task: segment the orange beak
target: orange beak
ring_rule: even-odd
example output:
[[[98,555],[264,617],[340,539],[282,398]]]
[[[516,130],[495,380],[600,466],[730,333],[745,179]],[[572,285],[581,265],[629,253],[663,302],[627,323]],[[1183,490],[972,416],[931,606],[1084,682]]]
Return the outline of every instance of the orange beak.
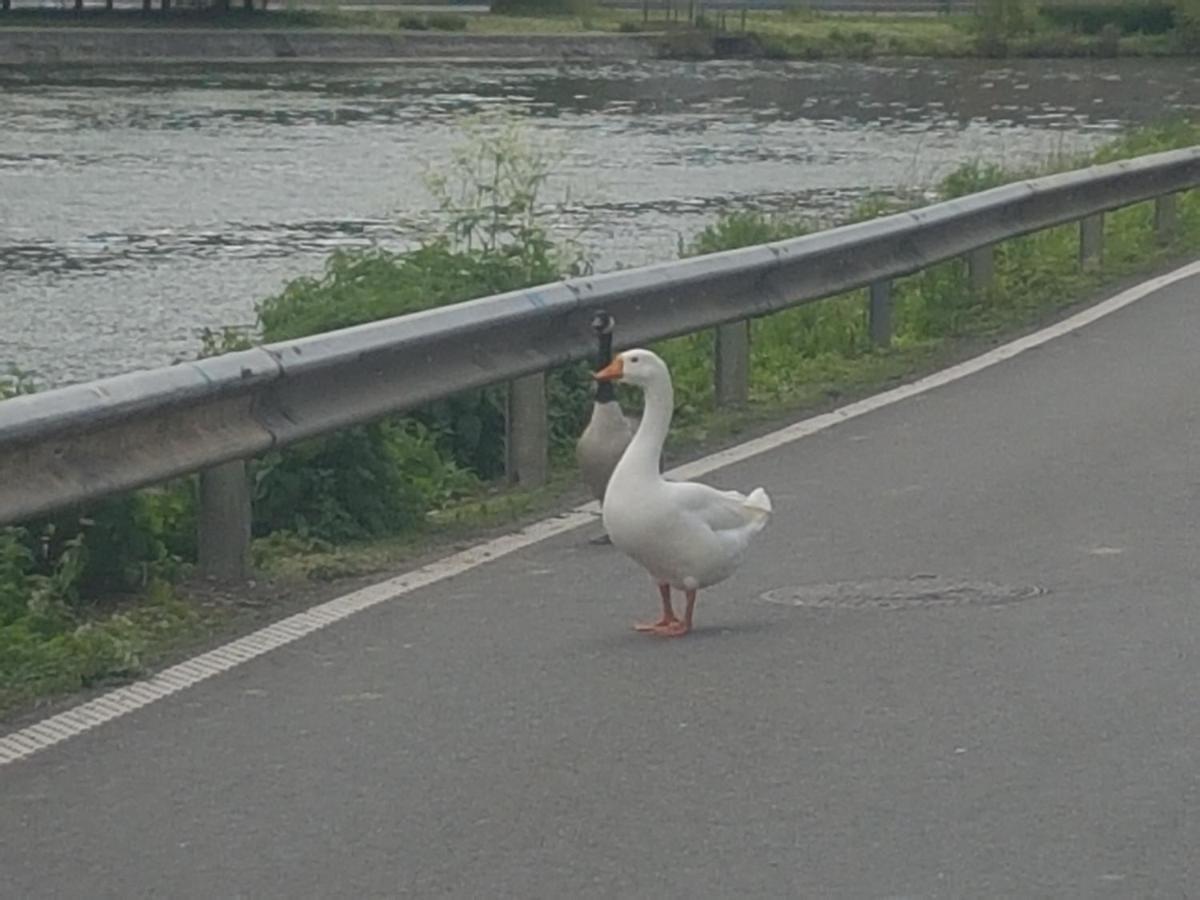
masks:
[[[620,380],[623,376],[623,360],[621,356],[617,356],[603,369],[593,374],[593,378],[598,381],[607,382]]]

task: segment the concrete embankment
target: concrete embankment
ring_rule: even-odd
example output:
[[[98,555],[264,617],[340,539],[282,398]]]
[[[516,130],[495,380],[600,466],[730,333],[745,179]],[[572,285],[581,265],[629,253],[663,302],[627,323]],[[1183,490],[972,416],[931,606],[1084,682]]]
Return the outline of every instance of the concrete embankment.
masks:
[[[582,60],[647,59],[659,55],[660,36],[593,34],[561,35],[480,35],[398,31],[394,33],[335,30],[299,30],[66,28],[0,29],[0,66],[57,63],[83,63],[96,64],[295,61],[354,62],[446,59],[567,61]]]

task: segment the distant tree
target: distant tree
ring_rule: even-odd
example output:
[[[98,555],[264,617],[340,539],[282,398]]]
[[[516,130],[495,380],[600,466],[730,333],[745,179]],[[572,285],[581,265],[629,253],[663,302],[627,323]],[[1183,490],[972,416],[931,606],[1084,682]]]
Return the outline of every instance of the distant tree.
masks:
[[[1175,22],[1176,32],[1185,48],[1189,50],[1195,50],[1200,49],[1200,0],[1175,0]]]
[[[1008,49],[1008,39],[1032,31],[1036,13],[1032,0],[977,0],[975,19],[977,34],[977,41],[980,51],[989,56],[1006,56]]]

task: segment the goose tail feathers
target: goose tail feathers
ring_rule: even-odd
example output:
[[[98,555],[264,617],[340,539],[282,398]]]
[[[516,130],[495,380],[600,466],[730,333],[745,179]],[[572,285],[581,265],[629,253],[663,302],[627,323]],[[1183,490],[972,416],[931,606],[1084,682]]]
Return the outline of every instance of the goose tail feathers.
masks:
[[[748,495],[743,505],[748,510],[756,516],[764,519],[768,518],[773,509],[769,496],[762,487],[757,487]]]

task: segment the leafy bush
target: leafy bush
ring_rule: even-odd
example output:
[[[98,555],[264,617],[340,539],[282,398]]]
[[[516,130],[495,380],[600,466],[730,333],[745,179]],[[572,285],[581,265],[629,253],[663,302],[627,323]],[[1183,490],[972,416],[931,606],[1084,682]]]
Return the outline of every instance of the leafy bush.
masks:
[[[73,542],[45,573],[38,573],[39,562],[27,547],[27,531],[0,528],[0,714],[29,697],[48,692],[76,690],[112,678],[125,678],[143,673],[148,659],[194,627],[200,618],[195,611],[172,598],[161,582],[147,591],[137,606],[102,617],[79,612],[78,576],[82,566],[82,542]]]
[[[385,250],[337,251],[328,259],[323,276],[298,278],[287,284],[281,293],[259,303],[257,312],[262,338],[270,342],[287,340],[406,314],[522,287],[534,280],[551,281],[559,276],[551,258],[510,244],[478,251],[454,251],[447,239],[439,239],[406,253],[393,253]]]
[[[428,509],[475,485],[474,479],[441,456],[426,429],[413,420],[389,420],[342,431],[268,455],[255,466],[253,500],[255,532],[262,534],[283,531],[337,541],[353,540],[419,528]]]
[[[681,255],[692,256],[762,244],[800,236],[816,230],[817,224],[805,219],[796,219],[750,211],[735,211],[723,215],[696,236],[689,247],[683,249]]]
[[[1104,163],[1164,151],[1189,147],[1200,144],[1200,123],[1186,118],[1174,118],[1155,125],[1132,130],[1117,137],[1100,148],[1085,162]]]
[[[444,239],[401,255],[381,251],[333,256],[323,277],[298,279],[258,307],[263,339],[276,342],[556,280],[561,276],[550,254],[528,252],[541,241],[536,239],[518,249],[508,242],[478,250],[453,250]],[[470,477],[493,479],[503,473],[505,462],[505,393],[503,387],[492,387],[438,400],[408,414],[405,420],[421,425],[420,435],[407,425],[397,430],[356,430],[315,440],[303,449],[286,450],[271,459],[276,476],[261,483],[265,493],[278,483],[318,488],[323,485],[343,499],[329,497],[316,504],[331,511],[356,507],[343,501],[351,490],[348,484],[283,473],[295,467],[307,467],[313,459],[334,460],[340,455],[360,466],[370,459],[373,482],[397,486],[382,470],[393,464],[425,473],[431,490],[399,491],[393,500],[406,509],[405,519],[419,520],[422,496],[428,500],[467,485]],[[551,374],[549,392],[556,405],[551,434],[557,445],[568,443],[585,410],[591,385],[575,366]],[[315,505],[304,504],[306,531],[330,538],[351,533],[341,514],[332,517],[327,530],[311,518]],[[363,535],[384,533],[387,519],[364,511]],[[274,527],[289,517],[277,509],[256,524],[256,531]],[[440,476],[429,472],[428,448],[436,449],[447,468]],[[337,453],[320,451],[322,444],[338,445]],[[377,446],[372,450],[353,447],[361,441]],[[294,489],[284,495],[296,497]]]
[[[107,678],[128,676],[142,672],[146,652],[196,622],[197,614],[172,599],[159,576],[167,554],[162,535],[171,531],[155,499],[170,495],[160,492],[116,499],[99,504],[93,518],[58,517],[65,527],[47,521],[34,526],[0,528],[0,713],[26,696],[50,690],[72,690]],[[129,611],[106,615],[96,604],[101,591],[140,587],[143,601]]]
[[[1038,10],[1039,15],[1050,24],[1091,35],[1098,35],[1108,26],[1114,27],[1122,34],[1142,33],[1147,34],[1161,34],[1171,31],[1176,25],[1175,8],[1171,3],[1151,2],[1060,2],[1042,4]]]
[[[943,199],[951,199],[979,192],[1011,182],[1017,178],[1018,174],[997,164],[973,161],[961,165],[944,178],[939,186],[938,193]]]
[[[37,388],[36,382],[32,373],[20,369],[14,366],[8,366],[0,375],[0,400],[35,392]]]
[[[82,540],[82,567],[79,573],[79,591],[85,596],[108,595],[140,589],[155,580],[174,580],[196,556],[196,503],[194,478],[103,500],[77,511],[60,514],[49,520],[43,539],[49,558],[55,558],[72,540]]]

